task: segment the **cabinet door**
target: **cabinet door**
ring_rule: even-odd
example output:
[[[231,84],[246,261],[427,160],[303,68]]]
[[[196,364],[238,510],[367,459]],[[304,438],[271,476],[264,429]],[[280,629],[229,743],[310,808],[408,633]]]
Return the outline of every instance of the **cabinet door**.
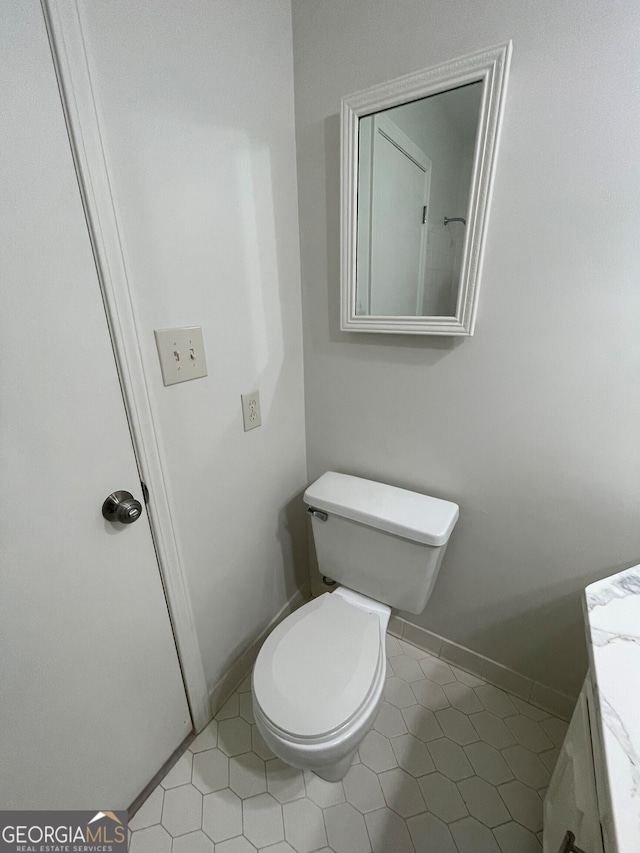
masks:
[[[586,692],[583,686],[544,801],[544,853],[558,853],[568,830],[572,831],[576,838],[575,844],[586,853],[603,853],[602,839],[598,811],[589,722],[586,701]]]

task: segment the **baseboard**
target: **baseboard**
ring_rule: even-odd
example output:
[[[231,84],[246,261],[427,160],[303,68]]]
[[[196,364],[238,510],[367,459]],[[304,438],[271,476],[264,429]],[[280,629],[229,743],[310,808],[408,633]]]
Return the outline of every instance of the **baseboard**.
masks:
[[[467,648],[396,616],[391,616],[388,629],[389,633],[462,669],[548,712],[565,720],[570,720],[577,698],[562,693],[530,679],[511,669]]]
[[[212,716],[216,714],[251,670],[261,647],[266,638],[279,623],[308,600],[309,596],[309,589],[305,587],[301,590],[297,590],[263,630],[253,641],[249,646],[233,663],[209,692],[209,698]]]

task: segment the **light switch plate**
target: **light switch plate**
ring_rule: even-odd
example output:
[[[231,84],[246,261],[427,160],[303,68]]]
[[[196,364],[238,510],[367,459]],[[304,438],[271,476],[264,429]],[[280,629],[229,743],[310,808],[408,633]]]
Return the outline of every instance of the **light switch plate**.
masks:
[[[258,390],[248,394],[241,395],[244,427],[245,432],[255,428],[261,426],[261,418],[260,399]]]
[[[154,330],[164,385],[166,386],[206,376],[207,370],[201,326]]]

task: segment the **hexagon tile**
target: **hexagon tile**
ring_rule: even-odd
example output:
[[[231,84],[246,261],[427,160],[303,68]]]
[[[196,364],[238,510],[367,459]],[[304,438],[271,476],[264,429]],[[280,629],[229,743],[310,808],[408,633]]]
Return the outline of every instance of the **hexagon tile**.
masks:
[[[252,712],[249,677],[245,679],[207,728],[198,736],[130,821],[130,853],[426,853],[541,853],[542,801],[567,726],[562,721],[396,638],[387,637],[388,671],[385,695],[376,721],[360,748],[344,781],[330,784],[310,772],[293,769],[274,756],[259,736]]]

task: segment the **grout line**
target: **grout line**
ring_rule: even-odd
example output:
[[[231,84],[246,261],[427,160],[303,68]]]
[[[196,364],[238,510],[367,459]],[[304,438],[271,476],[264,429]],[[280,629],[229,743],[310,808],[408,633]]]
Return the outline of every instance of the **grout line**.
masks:
[[[319,807],[322,815],[323,824],[325,833],[325,838],[327,843],[326,846],[329,846],[329,835],[327,829],[325,813],[325,808],[323,807]]]
[[[373,851],[373,843],[366,820],[366,814],[370,814],[372,812],[368,812],[362,814],[363,821],[365,826],[365,830],[369,841],[369,846],[371,851]]]

